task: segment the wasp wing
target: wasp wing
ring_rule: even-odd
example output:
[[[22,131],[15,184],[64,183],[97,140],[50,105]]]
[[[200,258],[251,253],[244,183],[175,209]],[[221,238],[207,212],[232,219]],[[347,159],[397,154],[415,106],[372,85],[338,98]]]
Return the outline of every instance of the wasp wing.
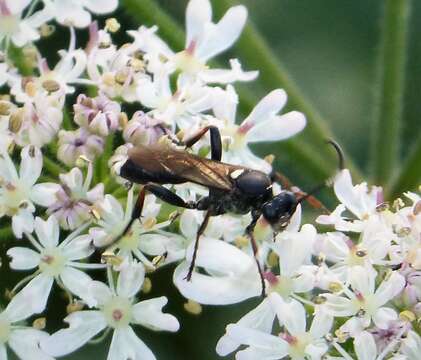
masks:
[[[232,183],[229,175],[235,170],[244,168],[237,166],[228,164],[200,157],[187,152],[175,149],[167,145],[152,145],[150,146],[138,146],[128,151],[129,158],[139,167],[151,174],[155,174],[157,178],[171,179],[163,182],[174,183],[191,182],[205,186],[209,188],[215,188],[228,191],[232,188]]]

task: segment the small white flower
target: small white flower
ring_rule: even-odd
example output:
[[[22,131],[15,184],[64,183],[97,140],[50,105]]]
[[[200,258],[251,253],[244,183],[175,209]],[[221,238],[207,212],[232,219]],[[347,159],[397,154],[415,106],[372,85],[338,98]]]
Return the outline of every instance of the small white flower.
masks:
[[[310,260],[312,247],[316,237],[316,230],[311,224],[305,224],[299,232],[284,231],[276,237],[276,242],[270,245],[271,249],[279,256],[279,276],[272,273],[264,274],[269,283],[269,291],[277,293],[286,299],[296,293],[302,293],[311,291],[315,284],[315,277],[316,267],[312,265]]]
[[[44,351],[54,356],[61,356],[71,353],[82,346],[96,335],[105,329],[113,330],[113,334],[107,359],[131,359],[154,360],[155,356],[152,352],[134,332],[131,325],[137,324],[156,331],[164,330],[174,332],[180,328],[176,317],[162,312],[162,308],[168,302],[166,297],[154,298],[136,303],[134,297],[142,286],[144,279],[144,266],[135,263],[130,265],[126,263],[119,274],[116,289],[112,283],[109,288],[103,283],[95,281],[91,284],[91,294],[95,299],[98,310],[80,311],[75,312],[66,317],[65,321],[69,324],[69,328],[60,330],[41,342],[41,346]]]
[[[90,0],[51,0],[53,7],[53,12],[56,19],[59,23],[68,26],[74,26],[80,28],[87,27],[91,22],[91,16],[90,12],[97,14],[105,14],[114,11],[118,5],[118,0],[103,0],[99,2]]]
[[[42,9],[22,19],[23,12],[30,3],[30,0],[0,0],[0,42],[6,39],[8,42],[9,38],[16,46],[21,47],[28,43],[39,39],[40,35],[37,29],[52,18],[53,16],[51,7],[46,2]]]
[[[372,319],[376,326],[382,329],[387,327],[389,322],[397,318],[396,311],[389,307],[383,306],[400,293],[405,284],[405,280],[403,276],[396,272],[394,272],[375,289],[375,281],[377,274],[374,270],[368,271],[365,267],[358,266],[353,269],[350,279],[350,283],[352,291],[347,288],[343,288],[343,296],[340,294],[322,294],[326,301],[323,305],[328,313],[334,316],[351,317],[343,327],[344,331],[348,332],[352,335],[356,332],[369,326]]]
[[[58,143],[59,147],[57,154],[58,159],[67,165],[71,166],[75,165],[76,161],[80,156],[84,156],[91,161],[103,151],[104,145],[104,139],[98,135],[90,134],[85,128],[79,128],[78,130],[72,131],[60,130],[58,135],[59,137]]]
[[[373,215],[377,216],[376,209],[377,206],[383,202],[382,197],[383,195],[382,188],[373,186],[370,191],[366,183],[362,183],[354,186],[348,169],[344,169],[336,176],[334,184],[334,190],[337,197],[342,204],[339,205],[332,214],[319,216],[317,220],[318,223],[335,225],[335,228],[340,231],[351,231],[360,232],[364,227],[364,221]],[[351,222],[346,218],[342,217],[342,213],[347,209],[357,217],[357,220]]]
[[[113,250],[117,250],[117,256],[122,258],[133,257],[137,258],[146,266],[151,269],[155,269],[155,266],[144,254],[155,256],[158,255],[163,255],[169,250],[165,247],[169,240],[177,240],[181,238],[174,235],[169,239],[167,233],[161,234],[155,231],[169,225],[170,221],[166,221],[159,223],[156,222],[156,217],[160,210],[160,206],[156,201],[154,195],[147,195],[145,198],[141,221],[135,220],[130,228],[125,234],[124,232],[131,219],[134,205],[133,198],[134,187],[132,187],[128,193],[125,212],[120,202],[111,195],[107,194],[103,201],[96,202],[94,210],[98,217],[97,225],[90,228],[89,233],[93,240],[95,246],[102,247],[113,244]]]
[[[69,50],[59,50],[60,59],[53,69],[50,69],[46,59],[40,58],[38,62],[38,68],[39,76],[32,76],[26,81],[22,81],[21,77],[17,77],[12,81],[12,87],[11,92],[19,102],[24,103],[28,101],[34,101],[33,99],[37,97],[51,98],[50,102],[52,105],[54,100],[56,107],[61,109],[64,105],[65,95],[73,93],[76,89],[70,84],[86,83],[86,80],[79,78],[86,68],[87,58],[85,52],[80,49],[75,49],[76,43],[76,36],[73,27],[70,32]]]
[[[216,118],[223,122],[223,126],[221,126],[221,134],[228,142],[228,148],[223,154],[223,161],[234,164],[239,164],[269,173],[271,171],[271,167],[267,162],[253,154],[247,144],[266,141],[277,141],[289,138],[302,130],[305,126],[306,120],[303,114],[295,111],[282,115],[276,115],[284,106],[287,100],[287,96],[284,90],[278,89],[274,90],[264,97],[240,125],[236,125],[235,120],[238,101],[238,97],[233,87],[228,86],[226,90],[219,89],[215,89],[213,97],[213,111]]]
[[[54,183],[49,183],[35,184],[41,173],[43,161],[41,152],[38,148],[31,146],[27,146],[22,149],[19,173],[8,153],[4,149],[0,148],[0,217],[4,216],[8,216],[12,217],[12,228],[15,236],[21,238],[23,232],[32,232],[34,220],[33,215],[35,208],[34,204],[46,207],[50,206],[55,200],[55,192],[59,189],[59,185]]]
[[[306,313],[304,307],[298,301],[285,302],[275,294],[272,298],[272,306],[274,306],[280,324],[286,329],[277,336],[261,331],[234,324],[227,326],[227,333],[231,338],[240,343],[248,346],[248,348],[237,353],[236,360],[266,359],[279,359],[289,356],[291,359],[296,360],[307,358],[314,360],[319,359],[329,350],[324,336],[329,332],[333,322],[333,317],[327,314],[320,309],[317,309],[311,325],[308,331],[306,329]]]
[[[234,59],[230,61],[231,69],[209,69],[207,63],[210,59],[231,47],[240,35],[247,19],[247,10],[243,5],[231,7],[217,24],[212,22],[212,8],[209,0],[191,0],[187,6],[186,15],[186,40],[185,49],[175,54],[156,34],[157,27],[148,28],[141,27],[136,31],[127,31],[135,40],[133,45],[146,53],[145,57],[148,61],[148,70],[155,74],[161,69],[165,69],[171,73],[177,70],[181,71],[180,80],[183,84],[196,82],[198,80],[202,83],[230,83],[236,81],[249,81],[254,79],[259,75],[257,71],[244,72],[238,60]]]
[[[29,317],[34,313],[29,310],[28,299],[17,294],[10,302],[4,311],[0,312],[0,358],[3,360],[8,360],[7,351],[6,347],[10,347],[13,352],[17,355],[19,359],[26,360],[36,359],[43,360],[52,360],[54,359],[42,351],[39,346],[41,340],[48,338],[48,334],[42,331],[22,325],[22,321]]]
[[[81,227],[72,233],[59,244],[60,229],[57,221],[54,216],[50,216],[47,221],[37,217],[35,220],[35,230],[38,240],[28,233],[25,234],[35,249],[35,250],[22,247],[14,247],[8,250],[7,255],[11,257],[10,267],[15,270],[27,270],[38,268],[35,277],[20,291],[19,296],[25,297],[28,302],[27,307],[34,313],[39,313],[44,310],[54,281],[77,296],[85,301],[86,303],[91,304],[92,300],[87,292],[89,285],[92,280],[87,274],[79,269],[100,268],[104,268],[103,264],[90,264],[76,261],[89,257],[94,251],[91,238],[87,235],[78,235],[86,229],[86,225]]]
[[[117,49],[111,42],[112,41],[101,32],[97,32],[97,38],[90,39],[92,43],[89,52],[87,67],[87,71],[89,78],[88,82],[97,86],[99,90],[111,99],[121,97],[128,102],[133,102],[138,100],[137,93],[137,89],[140,81],[150,76],[145,74],[143,59],[139,59],[138,50],[133,46],[124,46]]]
[[[62,228],[69,230],[74,230],[85,222],[92,218],[91,209],[94,203],[103,199],[104,184],[100,183],[90,190],[93,172],[93,168],[92,163],[88,163],[87,174],[84,181],[82,171],[78,168],[74,168],[68,173],[59,175],[62,184],[55,195],[56,201],[48,208],[47,213],[52,214],[58,219]]]

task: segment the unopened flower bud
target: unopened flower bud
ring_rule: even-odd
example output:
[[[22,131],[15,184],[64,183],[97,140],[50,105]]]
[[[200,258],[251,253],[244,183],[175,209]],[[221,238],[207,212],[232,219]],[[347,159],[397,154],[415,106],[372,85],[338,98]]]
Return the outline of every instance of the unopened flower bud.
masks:
[[[57,91],[60,89],[60,85],[57,81],[53,80],[46,80],[42,82],[42,86],[47,92],[52,93]]]
[[[415,321],[416,319],[416,317],[414,313],[408,310],[404,310],[399,314],[399,318],[404,321],[411,322]]]
[[[111,33],[113,33],[117,32],[120,28],[120,24],[117,20],[116,18],[107,18],[105,24],[105,30]]]
[[[109,98],[102,94],[94,98],[90,98],[82,94],[77,97],[77,103],[73,106],[75,114],[74,119],[77,124],[89,130],[91,133],[103,136],[108,136],[109,133],[114,131],[119,127],[120,121],[120,114],[121,108],[119,104],[109,99]]]
[[[146,294],[150,293],[152,289],[152,283],[150,279],[151,278],[145,277],[142,287],[142,292]]]
[[[202,311],[202,306],[198,303],[192,300],[188,300],[184,305],[184,309],[189,313],[195,315],[200,315]]]
[[[46,24],[42,24],[39,30],[40,35],[45,38],[50,36],[54,33],[56,28],[55,27],[54,25]]]
[[[80,301],[76,301],[69,303],[66,308],[67,314],[70,314],[74,312],[82,310],[84,307],[84,303]]]
[[[340,292],[342,290],[343,286],[340,282],[330,282],[328,286],[329,291],[333,292],[334,293]]]
[[[136,111],[133,116],[124,129],[123,136],[126,141],[131,143],[135,145],[148,145],[152,144],[157,143],[160,138],[165,135],[169,133],[168,129],[163,126],[159,121],[140,111]]]
[[[32,324],[32,327],[37,330],[41,330],[45,329],[46,325],[46,319],[45,317],[42,317],[35,319]]]
[[[6,116],[10,114],[10,112],[12,105],[10,102],[6,101],[0,101],[0,116]]]

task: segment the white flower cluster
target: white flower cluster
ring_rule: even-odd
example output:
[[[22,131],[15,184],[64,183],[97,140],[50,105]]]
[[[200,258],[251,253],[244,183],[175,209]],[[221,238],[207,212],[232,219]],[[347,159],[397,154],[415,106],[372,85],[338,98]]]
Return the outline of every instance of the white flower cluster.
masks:
[[[154,330],[178,331],[180,325],[175,317],[161,311],[168,301],[165,296],[138,301],[140,290],[146,293],[151,281],[144,274],[177,262],[172,281],[191,303],[219,305],[234,304],[261,294],[262,285],[255,259],[263,269],[266,291],[259,305],[234,324],[230,324],[216,346],[217,354],[224,356],[238,350],[236,359],[352,359],[419,359],[421,340],[415,319],[421,315],[421,199],[416,193],[406,193],[409,205],[400,200],[391,205],[384,203],[381,188],[352,184],[349,170],[343,170],[335,177],[334,190],[341,204],[330,214],[317,217],[321,230],[310,224],[301,225],[301,208],[300,204],[283,232],[275,233],[263,216],[258,220],[253,233],[258,245],[256,259],[245,234],[252,216],[227,214],[211,218],[202,237],[191,282],[185,279],[192,259],[196,235],[203,220],[203,212],[188,209],[169,214],[168,207],[151,195],[146,195],[141,219],[136,219],[128,229],[139,187],[132,185],[128,191],[122,185],[125,181],[118,176],[130,148],[160,142],[183,141],[207,126],[216,126],[222,135],[223,151],[222,161],[270,173],[271,163],[254,155],[249,148],[250,143],[284,140],[300,132],[306,125],[304,114],[294,111],[279,115],[288,99],[283,89],[275,89],[263,98],[238,126],[236,116],[239,99],[233,84],[239,81],[250,81],[258,77],[258,71],[244,71],[237,59],[231,59],[229,68],[210,68],[209,60],[232,46],[240,35],[247,19],[247,9],[242,5],[231,7],[217,23],[213,22],[210,0],[190,0],[187,7],[185,48],[174,51],[157,35],[158,27],[143,27],[127,32],[132,41],[119,47],[113,41],[113,34],[120,26],[115,19],[109,19],[101,31],[89,13],[109,13],[117,7],[117,0],[94,1],[90,0],[0,0],[0,86],[10,92],[0,100],[0,227],[8,227],[22,245],[7,249],[11,270],[32,272],[14,287],[10,302],[0,314],[0,359],[7,359],[6,345],[21,359],[50,359],[71,353],[101,333],[113,332],[108,359],[155,359],[154,355],[132,329],[138,325]],[[11,46],[24,47],[20,55],[28,57],[27,45],[43,36],[53,20],[70,29],[69,49],[59,51],[60,60],[52,69],[34,45],[30,48],[34,62],[30,77],[22,75],[9,55]],[[57,286],[69,296],[67,327],[48,335],[36,320],[31,327],[27,319],[45,312],[52,287]],[[189,183],[170,187],[186,201],[194,201],[206,195],[208,189]],[[84,48],[77,48],[75,28],[89,26],[89,40]],[[209,138],[205,136],[188,151],[205,157],[209,151]],[[129,114],[133,106],[143,109]],[[98,262],[98,253],[102,255],[103,263]]]

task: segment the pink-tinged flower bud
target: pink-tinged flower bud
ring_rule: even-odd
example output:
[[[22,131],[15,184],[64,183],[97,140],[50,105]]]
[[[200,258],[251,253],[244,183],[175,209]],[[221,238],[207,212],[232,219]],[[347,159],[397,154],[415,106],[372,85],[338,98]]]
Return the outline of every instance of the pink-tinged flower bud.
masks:
[[[102,94],[94,98],[90,98],[83,94],[80,94],[77,99],[77,102],[74,106],[74,110],[75,114],[74,119],[77,124],[84,128],[88,129],[91,133],[103,136],[108,136],[109,133],[115,131],[119,125],[119,117],[121,110],[120,106],[117,102],[109,100],[109,98]]]
[[[59,147],[57,155],[58,159],[70,166],[75,165],[76,161],[80,156],[84,156],[90,160],[92,160],[103,151],[104,145],[104,140],[99,136],[91,134],[84,128],[80,128],[75,131],[67,131],[61,130],[59,133]]]
[[[157,142],[161,136],[169,134],[169,130],[158,120],[153,118],[146,114],[141,111],[137,111],[130,120],[127,124],[124,129],[123,136],[126,141],[131,143],[135,145],[147,145],[152,144]]]

